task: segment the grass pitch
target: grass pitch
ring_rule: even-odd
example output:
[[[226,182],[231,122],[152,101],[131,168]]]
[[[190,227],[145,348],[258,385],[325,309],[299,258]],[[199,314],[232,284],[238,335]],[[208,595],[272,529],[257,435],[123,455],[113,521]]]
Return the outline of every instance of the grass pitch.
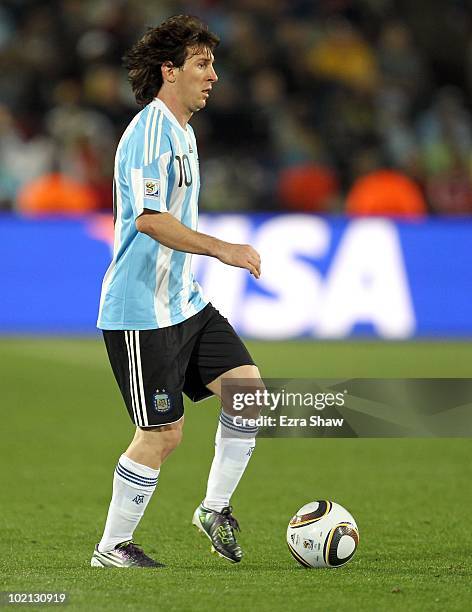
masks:
[[[237,611],[261,610],[382,611],[470,610],[471,540],[468,521],[472,502],[471,440],[465,439],[352,440],[344,439],[261,439],[233,501],[243,531],[239,537],[246,556],[236,567],[209,553],[209,543],[189,524],[194,508],[202,499],[211,458],[218,406],[214,400],[186,408],[185,441],[162,468],[159,486],[135,537],[147,551],[167,564],[166,570],[103,570],[89,568],[90,554],[101,533],[110,497],[112,473],[117,459],[133,433],[100,340],[0,340],[2,442],[1,446],[0,591],[68,592],[70,609],[96,610]],[[248,343],[265,376],[276,377],[472,377],[472,345],[445,343],[307,343]],[[355,559],[342,569],[306,570],[296,564],[286,549],[285,530],[289,518],[305,502],[319,498],[331,498],[348,507],[358,522],[361,538]]]

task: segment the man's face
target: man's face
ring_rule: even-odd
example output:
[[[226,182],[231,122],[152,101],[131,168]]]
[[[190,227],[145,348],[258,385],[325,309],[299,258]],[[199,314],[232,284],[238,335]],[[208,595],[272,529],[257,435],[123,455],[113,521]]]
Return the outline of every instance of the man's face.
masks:
[[[195,53],[195,49],[190,49],[188,53],[187,58],[183,66],[176,71],[176,79],[175,83],[178,97],[186,108],[188,110],[193,113],[204,108],[212,88],[218,77],[213,67],[214,57],[212,52],[208,49],[204,49]]]

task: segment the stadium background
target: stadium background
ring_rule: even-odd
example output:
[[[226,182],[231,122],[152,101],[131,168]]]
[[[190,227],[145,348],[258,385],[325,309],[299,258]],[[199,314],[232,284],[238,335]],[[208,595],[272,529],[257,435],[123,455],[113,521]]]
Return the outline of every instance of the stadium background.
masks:
[[[1,559],[1,590],[68,590],[72,607],[88,609],[155,609],[159,604],[177,610],[298,608],[303,605],[316,609],[466,609],[471,567],[462,529],[471,500],[470,440],[263,440],[235,498],[248,562],[238,573],[209,557],[187,526],[206,477],[218,407],[216,403],[187,408],[186,441],[163,469],[160,490],[137,536],[157,549],[170,568],[160,576],[91,575],[87,561],[104,519],[113,466],[131,431],[94,325],[102,275],[110,257],[111,171],[116,140],[136,110],[119,58],[147,26],[176,13],[198,14],[222,39],[215,64],[220,78],[206,109],[192,120],[198,139],[202,175],[201,228],[224,238],[253,243],[263,254],[263,276],[259,284],[213,261],[196,260],[196,272],[208,294],[246,338],[266,377],[471,377],[471,295],[470,249],[472,198],[472,26],[469,3],[378,0],[181,2],[4,0],[0,7],[0,241],[2,296],[0,303],[0,361],[2,373],[2,532],[8,553]],[[291,514],[310,498],[334,498],[352,511],[361,526],[361,549],[351,565],[335,573],[298,571],[284,548],[284,527]]]

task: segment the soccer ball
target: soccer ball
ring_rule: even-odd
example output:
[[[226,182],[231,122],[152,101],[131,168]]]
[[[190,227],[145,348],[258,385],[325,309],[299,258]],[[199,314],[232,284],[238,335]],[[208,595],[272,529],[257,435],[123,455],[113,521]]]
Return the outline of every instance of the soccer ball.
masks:
[[[359,532],[355,521],[351,514],[342,506],[334,502],[326,500],[317,500],[309,503],[300,508],[290,521],[287,530],[287,542],[290,553],[300,564],[307,568],[330,567],[338,567],[345,564],[353,557],[359,542]]]

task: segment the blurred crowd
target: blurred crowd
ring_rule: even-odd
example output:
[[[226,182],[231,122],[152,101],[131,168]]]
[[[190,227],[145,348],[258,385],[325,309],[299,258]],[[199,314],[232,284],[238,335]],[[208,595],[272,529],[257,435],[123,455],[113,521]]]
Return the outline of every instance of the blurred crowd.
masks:
[[[310,210],[322,213],[385,214],[411,216],[472,213],[472,111],[469,100],[472,89],[472,23],[468,0],[224,0],[177,1],[153,0],[2,0],[0,7],[0,208],[21,213],[111,211],[113,159],[116,144],[132,116],[138,111],[121,62],[122,55],[150,25],[156,25],[174,13],[197,14],[221,39],[214,64],[220,78],[204,111],[191,119],[198,139],[202,177],[201,209],[213,211],[254,210]]]

